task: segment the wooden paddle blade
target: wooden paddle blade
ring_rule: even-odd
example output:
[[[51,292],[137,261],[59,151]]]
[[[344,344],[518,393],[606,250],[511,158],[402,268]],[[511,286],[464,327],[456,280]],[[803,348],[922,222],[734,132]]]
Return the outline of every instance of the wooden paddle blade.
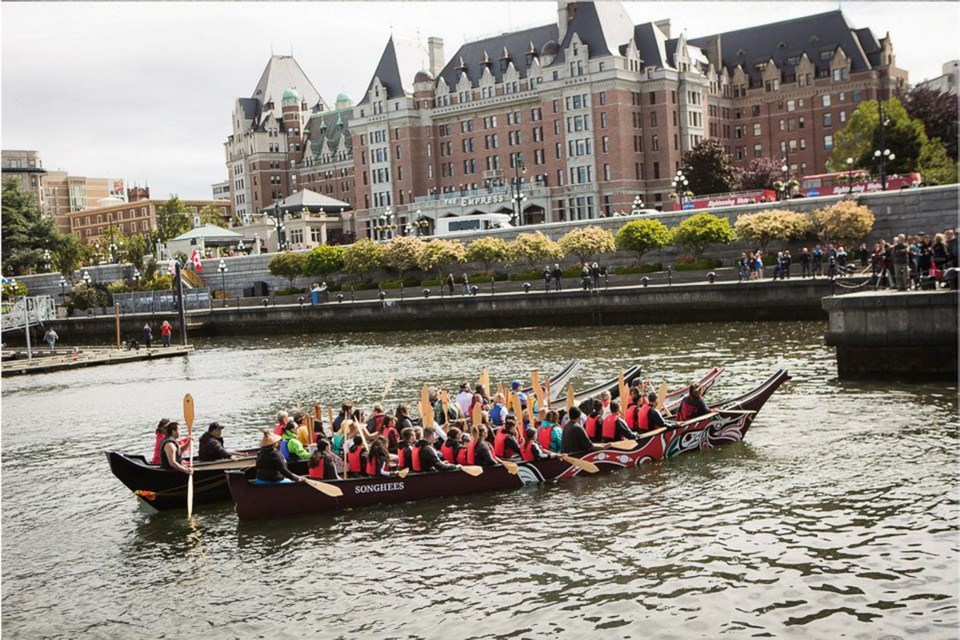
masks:
[[[659,388],[657,394],[658,398],[657,400],[656,407],[659,411],[663,408],[665,400],[667,393],[667,385],[666,381],[662,381]]]
[[[566,405],[567,412],[576,405],[575,398],[575,394],[574,389],[572,384],[568,384],[567,390],[567,394]]]
[[[724,414],[757,414],[756,410],[748,410],[722,409],[717,411],[717,413]]]
[[[561,459],[575,467],[592,474],[599,472],[599,467],[592,463],[581,459],[566,455],[561,455]]]
[[[343,494],[342,490],[338,487],[331,484],[307,478],[305,481],[310,487],[330,497],[335,497],[333,498],[341,497]]]
[[[460,470],[467,474],[475,477],[483,474],[483,467],[476,465],[466,465],[460,467]]]
[[[621,369],[618,375],[618,391],[621,408],[625,410],[629,396],[629,392],[625,380],[623,370]]]
[[[450,420],[449,417],[449,395],[448,391],[444,389],[441,393],[441,404],[443,412],[443,424],[442,428],[446,434],[447,428],[448,430]]]
[[[482,407],[480,403],[476,403],[473,407],[471,419],[473,425],[477,425],[481,424],[482,420]]]
[[[194,421],[194,401],[191,394],[187,393],[183,399],[183,412],[185,423],[187,424],[188,430],[192,430],[192,425]]]
[[[307,444],[312,444],[316,442],[315,420],[312,415],[307,414],[305,418],[307,429],[309,443]]]
[[[494,459],[501,464],[505,468],[509,474],[513,475],[517,475],[519,472],[519,465],[511,461],[497,458]]]
[[[409,468],[405,468],[401,470],[400,470],[397,475],[400,479],[406,478],[409,473],[410,469]]]
[[[622,450],[631,450],[637,447],[637,440],[630,440],[624,440],[615,442],[611,444],[609,448],[613,449]]]
[[[551,404],[552,400],[551,385],[551,378],[547,377],[545,382],[544,393],[544,402],[546,407],[549,408]]]
[[[489,372],[487,368],[485,368],[481,375],[480,380],[480,384],[483,386],[487,393],[490,393],[491,389],[490,388],[490,381]]]
[[[314,403],[312,409],[313,413],[313,417],[317,420],[322,420],[322,412],[321,407],[318,403]]]
[[[199,463],[195,466],[195,470],[243,470],[254,467],[256,463],[256,457],[252,457],[235,460],[228,460],[206,463]]]
[[[330,427],[332,434],[334,418],[333,408],[332,406],[328,406],[328,419]]]
[[[532,391],[536,398],[538,405],[542,407],[544,404],[544,400],[542,394],[542,390],[539,383],[539,375],[537,370],[531,370],[531,381]]]

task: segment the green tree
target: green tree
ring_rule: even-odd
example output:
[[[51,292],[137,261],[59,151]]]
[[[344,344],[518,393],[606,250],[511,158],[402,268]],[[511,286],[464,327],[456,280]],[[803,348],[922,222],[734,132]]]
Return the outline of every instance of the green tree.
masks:
[[[753,214],[743,214],[738,217],[734,226],[735,237],[744,242],[756,244],[760,249],[765,250],[768,244],[774,240],[800,240],[812,232],[812,219],[807,215],[793,211],[783,210],[766,210]]]
[[[306,261],[306,255],[302,253],[292,252],[284,252],[275,255],[269,263],[268,268],[271,274],[280,277],[285,277],[288,279],[290,288],[293,288],[295,279],[299,276],[304,274],[304,268]]]
[[[16,178],[9,177],[3,180],[2,213],[0,217],[0,252],[2,252],[2,267],[5,274],[12,275],[21,275],[31,273],[43,267],[45,260],[43,254],[45,250],[54,253],[59,249],[63,241],[63,236],[57,232],[55,219],[43,215],[35,194],[29,191],[24,191]]]
[[[485,237],[473,241],[467,246],[466,255],[467,260],[483,263],[485,272],[490,272],[494,262],[504,262],[508,260],[510,255],[510,247],[508,243],[501,238]]]
[[[339,246],[325,245],[319,245],[310,251],[307,255],[304,269],[306,274],[312,276],[318,276],[325,279],[329,274],[343,269],[344,265],[345,248]]]
[[[958,170],[957,163],[950,158],[946,149],[939,139],[934,139],[922,147],[919,162],[919,168],[925,182],[929,184],[955,184],[958,179]]]
[[[957,116],[958,110],[958,96],[954,93],[948,93],[922,86],[917,86],[910,90],[904,97],[903,104],[910,117],[923,123],[926,135],[931,140],[938,138],[942,143],[948,156],[954,161],[958,161],[958,127],[960,120]]]
[[[144,269],[144,258],[147,254],[149,249],[147,246],[146,236],[139,234],[127,238],[125,244],[125,254],[126,260],[140,270]]]
[[[347,246],[344,256],[344,270],[349,273],[357,275],[362,279],[369,273],[384,266],[384,246],[366,238]]]
[[[563,251],[557,243],[551,240],[541,232],[537,231],[533,233],[520,233],[509,245],[509,253],[514,259],[526,261],[532,271],[541,260],[560,260],[563,256]]]
[[[89,247],[81,243],[79,239],[72,235],[65,235],[56,252],[56,264],[59,272],[69,277],[84,261],[89,251]]]
[[[700,213],[683,220],[672,232],[672,243],[693,253],[694,259],[699,262],[708,246],[712,244],[728,244],[733,238],[733,232],[728,220],[706,213]]]
[[[702,194],[723,193],[733,191],[737,183],[737,176],[730,158],[718,140],[711,138],[707,138],[682,155],[683,172],[689,183],[689,190],[695,194]]]
[[[814,211],[813,216],[813,223],[820,238],[825,242],[832,242],[842,244],[848,244],[860,239],[868,234],[874,226],[875,218],[869,208],[850,200],[842,200],[834,204]]]
[[[201,224],[212,224],[220,227],[227,228],[228,224],[226,220],[223,216],[223,208],[216,205],[208,205],[200,209],[199,214]]]
[[[631,221],[625,224],[616,234],[615,242],[618,249],[634,252],[636,259],[636,266],[640,264],[644,255],[647,251],[665,246],[670,240],[670,233],[667,227],[658,220],[648,218]]]
[[[583,228],[572,230],[559,239],[558,244],[565,255],[573,255],[577,256],[582,267],[596,254],[606,253],[615,251],[616,247],[614,239],[610,232],[595,226],[589,226]]]
[[[405,272],[418,267],[420,259],[425,249],[425,243],[416,236],[401,236],[391,239],[384,247],[384,265],[397,272],[401,281]]]
[[[173,195],[170,199],[157,206],[156,211],[158,238],[164,243],[192,229],[192,219],[188,208],[180,200],[178,196]]]
[[[443,278],[443,268],[450,264],[464,262],[466,258],[466,250],[460,241],[435,239],[427,243],[419,258],[418,263],[419,268],[427,272],[432,272],[435,268],[439,278]]]

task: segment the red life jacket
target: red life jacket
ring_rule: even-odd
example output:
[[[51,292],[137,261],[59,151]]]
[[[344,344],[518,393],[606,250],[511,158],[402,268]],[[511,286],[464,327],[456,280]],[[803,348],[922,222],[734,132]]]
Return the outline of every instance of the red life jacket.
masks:
[[[553,427],[539,427],[537,437],[539,445],[542,449],[547,450],[550,448],[552,438]]]
[[[687,402],[688,395],[686,396],[681,403],[676,415],[676,422],[682,422],[688,420],[694,417],[696,409],[692,404]]]
[[[415,472],[421,472],[422,469],[421,464],[420,456],[421,448],[420,446],[414,446],[412,450],[412,456],[411,454],[412,464],[412,470]]]
[[[631,429],[635,427],[636,414],[637,406],[635,403],[631,402],[626,408],[624,412],[624,419],[626,423]]]
[[[457,451],[457,464],[463,465],[467,465],[468,449],[475,443],[471,443],[466,447],[460,447]]]
[[[592,440],[598,440],[600,436],[598,432],[598,424],[600,421],[600,415],[593,417],[588,417],[585,423],[585,430],[588,436]]]
[[[603,439],[609,441],[614,439],[616,434],[616,426],[619,416],[615,414],[610,414],[603,419],[602,428],[602,435]]]
[[[457,464],[456,456],[456,452],[452,443],[448,437],[441,447],[441,452],[443,459],[447,462],[451,464]]]
[[[468,445],[466,449],[466,465],[475,465],[475,456],[476,448],[480,442],[475,441],[471,441]]]
[[[500,458],[505,456],[505,442],[509,435],[506,431],[506,429],[501,429],[497,434],[495,438],[493,450],[494,456]]]
[[[521,448],[521,457],[523,461],[533,461],[535,458],[532,448],[533,444],[534,444],[532,440],[526,442]]]
[[[652,407],[648,402],[640,408],[637,417],[637,428],[641,431],[645,431],[649,430],[649,413]]]
[[[349,472],[353,474],[360,474],[362,471],[362,457],[364,450],[362,445],[356,445],[347,455],[347,459]]]
[[[374,432],[379,432],[386,414],[377,414],[374,418]]]
[[[410,467],[410,461],[407,461],[408,451],[411,451],[411,448],[405,444],[399,448],[397,452],[398,457],[398,461],[397,465],[398,469],[402,469]]]
[[[314,467],[310,467],[308,470],[308,477],[315,479],[322,480],[324,479],[325,471],[325,466],[326,462],[325,458],[321,457],[318,465]]]
[[[368,456],[366,464],[366,475],[371,476],[377,476],[379,471],[378,458],[372,454]]]

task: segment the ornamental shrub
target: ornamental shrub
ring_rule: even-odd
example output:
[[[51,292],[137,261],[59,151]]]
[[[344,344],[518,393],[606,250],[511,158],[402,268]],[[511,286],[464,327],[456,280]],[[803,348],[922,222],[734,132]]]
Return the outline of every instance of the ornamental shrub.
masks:
[[[811,233],[813,226],[811,218],[806,214],[785,210],[766,210],[753,214],[743,214],[738,217],[734,227],[735,235],[738,240],[757,245],[761,250],[765,250],[768,244],[774,240],[800,240]]]
[[[707,247],[712,244],[728,244],[733,238],[733,232],[728,220],[706,213],[699,213],[684,220],[672,231],[672,242],[679,247],[689,250],[693,253],[695,261],[699,261]]]
[[[558,242],[565,255],[575,255],[579,259],[581,266],[585,265],[594,255],[612,252],[616,250],[614,238],[608,231],[594,226],[590,226],[573,230],[564,235]]]
[[[651,219],[640,219],[626,223],[617,233],[615,237],[616,248],[633,252],[636,257],[635,265],[639,266],[643,256],[647,251],[665,246],[670,241],[670,233],[667,227],[659,220]]]
[[[860,239],[871,231],[875,222],[875,218],[869,208],[852,200],[842,200],[832,205],[813,211],[813,224],[820,239],[825,242],[848,244]]]

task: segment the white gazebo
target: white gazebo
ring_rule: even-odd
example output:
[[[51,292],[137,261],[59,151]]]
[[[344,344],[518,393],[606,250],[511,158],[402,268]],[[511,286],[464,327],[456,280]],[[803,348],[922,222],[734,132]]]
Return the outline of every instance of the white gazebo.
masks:
[[[208,223],[194,228],[169,241],[167,245],[168,254],[172,256],[178,252],[182,252],[189,257],[194,249],[198,250],[202,256],[206,248],[217,248],[219,257],[219,250],[224,247],[236,247],[243,239],[243,235],[234,231]]]

